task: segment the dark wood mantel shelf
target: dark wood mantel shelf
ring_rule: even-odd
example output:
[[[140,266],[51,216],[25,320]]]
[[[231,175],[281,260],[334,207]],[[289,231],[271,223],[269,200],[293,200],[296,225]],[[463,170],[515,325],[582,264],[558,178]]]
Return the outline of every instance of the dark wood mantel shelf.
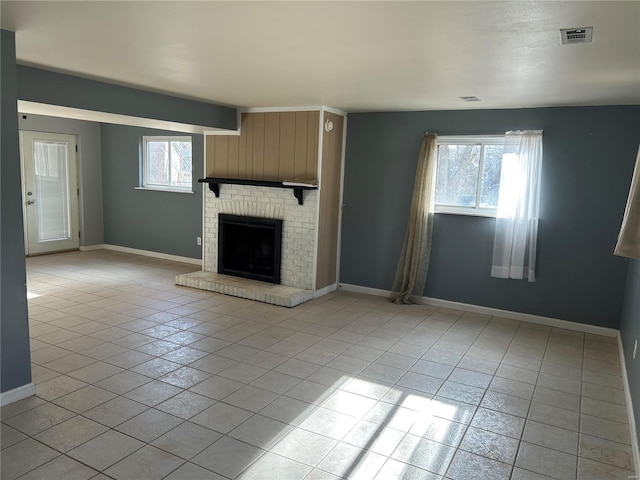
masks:
[[[298,205],[303,205],[303,190],[317,190],[317,186],[293,185],[287,185],[282,182],[276,181],[249,180],[245,179],[237,179],[223,178],[207,177],[203,179],[198,179],[198,183],[208,183],[210,190],[214,193],[216,197],[219,197],[220,189],[221,184],[249,185],[251,186],[274,187],[292,189],[295,197],[298,201]]]

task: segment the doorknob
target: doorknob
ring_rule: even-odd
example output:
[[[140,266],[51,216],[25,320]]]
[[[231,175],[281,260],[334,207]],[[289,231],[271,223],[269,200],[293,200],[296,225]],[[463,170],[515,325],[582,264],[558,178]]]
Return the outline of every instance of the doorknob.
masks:
[[[27,203],[27,205],[31,205],[35,203],[35,201],[29,200],[25,203]]]

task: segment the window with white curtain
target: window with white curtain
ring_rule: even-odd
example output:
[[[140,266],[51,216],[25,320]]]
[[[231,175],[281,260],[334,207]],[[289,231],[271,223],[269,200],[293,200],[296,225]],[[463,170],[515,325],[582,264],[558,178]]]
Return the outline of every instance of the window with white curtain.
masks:
[[[497,209],[504,141],[504,136],[438,136],[435,199],[435,212],[486,216],[495,217]]]
[[[536,259],[542,151],[542,130],[523,131],[511,131],[499,136],[438,136],[435,188],[435,212],[496,217],[496,223],[491,276],[499,278],[526,279],[532,282],[536,279]]]

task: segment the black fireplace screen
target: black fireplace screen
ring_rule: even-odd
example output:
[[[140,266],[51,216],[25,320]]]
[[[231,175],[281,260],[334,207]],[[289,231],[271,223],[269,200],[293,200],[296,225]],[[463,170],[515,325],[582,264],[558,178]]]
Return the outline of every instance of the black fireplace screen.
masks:
[[[218,273],[231,275],[273,283],[280,284],[281,246],[282,236],[282,220],[223,214],[218,214]]]

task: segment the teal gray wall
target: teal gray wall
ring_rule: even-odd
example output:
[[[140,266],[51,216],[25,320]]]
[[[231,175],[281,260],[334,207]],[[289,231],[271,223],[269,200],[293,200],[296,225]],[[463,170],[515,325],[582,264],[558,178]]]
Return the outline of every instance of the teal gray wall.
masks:
[[[185,99],[96,81],[25,66],[18,66],[18,99],[26,101],[109,113],[209,127],[213,128],[236,129],[237,121],[236,109],[228,107]]]
[[[536,283],[490,278],[495,219],[489,218],[436,214],[431,258],[425,296],[615,328],[619,325],[626,274],[626,261],[612,255],[621,221],[640,136],[640,106],[613,107],[539,108],[532,109],[377,113],[350,114],[347,138],[340,282],[387,290],[391,288],[406,228],[420,141],[425,130],[444,135],[469,135],[500,134],[509,130],[544,129],[544,144]]]
[[[75,135],[77,139],[78,151],[78,168],[80,195],[79,216],[81,236],[80,241],[81,246],[99,245],[104,243],[102,177],[100,138],[100,124],[96,122],[19,113],[18,118],[19,130],[25,130]]]
[[[620,329],[630,393],[631,394],[636,422],[640,421],[640,356],[637,355],[635,360],[632,358],[635,340],[640,340],[640,260],[630,259],[629,264],[625,295]],[[636,432],[638,436],[638,441],[640,444],[640,433]]]
[[[0,122],[0,258],[0,392],[5,392],[30,383],[31,378],[28,319],[26,291],[26,272],[25,268],[21,184],[17,112],[17,81],[15,47],[15,34],[1,29],[0,36],[1,63],[0,68],[0,101],[1,105]]]
[[[192,134],[193,188],[194,194],[144,190],[138,190],[133,187],[139,186],[141,140],[144,135],[186,135],[180,133],[126,126],[102,124],[101,129],[102,167],[104,214],[104,243],[109,244],[193,258],[201,258],[201,247],[196,244],[196,237],[202,236],[202,187],[196,180],[204,176],[204,136]]]

